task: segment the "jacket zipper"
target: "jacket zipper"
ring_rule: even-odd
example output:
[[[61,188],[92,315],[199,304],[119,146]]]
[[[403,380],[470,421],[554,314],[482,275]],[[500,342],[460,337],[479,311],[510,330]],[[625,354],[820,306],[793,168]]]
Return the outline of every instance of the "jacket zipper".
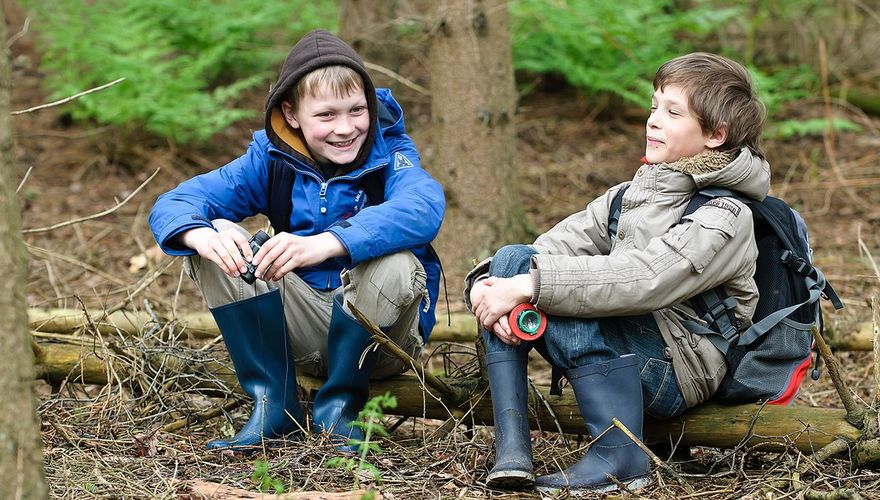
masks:
[[[324,180],[314,173],[300,168],[290,162],[288,162],[293,168],[297,172],[312,178],[320,183],[320,189],[319,196],[321,200],[324,200],[329,186],[329,183],[338,179],[354,180],[362,177],[368,174],[386,167],[389,163],[385,162],[363,171],[357,176],[342,176],[334,177],[328,180]],[[326,224],[325,220],[326,216],[324,210],[319,210],[321,217],[320,223],[323,231]],[[325,286],[325,290],[329,290],[332,286],[330,273],[328,272]],[[322,205],[322,209],[327,208]]]

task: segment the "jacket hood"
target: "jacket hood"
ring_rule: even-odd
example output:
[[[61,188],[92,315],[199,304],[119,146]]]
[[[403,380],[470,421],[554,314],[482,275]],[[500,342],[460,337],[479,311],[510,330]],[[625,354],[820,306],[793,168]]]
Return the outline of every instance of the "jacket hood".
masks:
[[[369,155],[376,134],[377,112],[377,103],[375,87],[362,60],[352,47],[333,34],[323,30],[315,30],[305,34],[291,50],[282,66],[278,80],[271,88],[265,103],[265,129],[271,143],[280,150],[313,164],[314,160],[300,132],[289,125],[284,118],[281,107],[281,103],[300,79],[312,71],[326,66],[339,65],[349,67],[360,75],[362,79],[370,117],[370,126],[367,138],[354,161],[347,165],[340,166],[345,172],[362,164]]]
[[[720,187],[736,191],[756,200],[761,201],[768,195],[770,187],[770,167],[767,161],[755,155],[747,148],[743,148],[738,152],[724,152],[710,151],[688,158],[667,164],[670,169],[682,172],[691,175],[698,190],[710,186]]]

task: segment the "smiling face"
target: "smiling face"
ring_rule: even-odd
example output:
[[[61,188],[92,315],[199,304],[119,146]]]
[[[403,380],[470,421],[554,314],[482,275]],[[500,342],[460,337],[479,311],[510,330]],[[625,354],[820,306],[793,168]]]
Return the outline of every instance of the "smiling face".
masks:
[[[311,153],[316,161],[327,163],[344,164],[354,161],[365,142],[369,132],[370,120],[366,99],[363,89],[359,87],[343,97],[338,97],[328,85],[324,84],[318,87],[313,95],[305,94],[295,109],[287,102],[282,102],[282,110],[288,124],[295,129],[300,130]]]
[[[668,163],[696,155],[723,144],[726,137],[726,128],[721,127],[716,132],[704,133],[697,118],[690,109],[687,96],[683,89],[674,85],[668,85],[661,89],[657,89],[652,97],[651,112],[646,124],[646,159],[650,164]]]

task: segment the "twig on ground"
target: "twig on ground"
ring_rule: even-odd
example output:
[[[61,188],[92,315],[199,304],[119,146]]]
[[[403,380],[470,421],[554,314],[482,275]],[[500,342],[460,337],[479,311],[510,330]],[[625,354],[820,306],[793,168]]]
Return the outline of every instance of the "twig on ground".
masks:
[[[160,428],[160,432],[169,433],[174,432],[189,425],[213,419],[235,409],[243,404],[245,400],[241,398],[233,398],[220,407],[213,408],[202,412],[189,415],[186,417],[167,424]]]
[[[14,111],[10,112],[10,115],[14,116],[49,108],[61,105],[72,101],[78,98],[88,94],[103,90],[126,80],[124,76],[111,82],[79,93],[60,100],[22,110]]]
[[[352,304],[350,302],[346,302],[347,307],[351,310],[358,322],[368,330],[375,341],[383,347],[386,351],[400,359],[407,365],[411,367],[425,382],[433,388],[441,392],[445,396],[452,398],[456,402],[461,400],[462,395],[460,393],[440,379],[429,372],[425,372],[421,364],[415,361],[409,354],[404,351],[376,325]]]
[[[855,401],[848,387],[841,376],[839,364],[836,358],[832,353],[830,348],[820,333],[817,326],[813,325],[811,329],[814,338],[819,352],[825,362],[828,372],[846,410],[845,420],[855,427],[859,429],[863,428],[866,410]]]
[[[695,492],[691,486],[681,478],[675,470],[655,454],[636,436],[621,422],[616,418],[612,418],[612,423],[625,434],[659,467],[669,474],[690,494],[694,494]]]

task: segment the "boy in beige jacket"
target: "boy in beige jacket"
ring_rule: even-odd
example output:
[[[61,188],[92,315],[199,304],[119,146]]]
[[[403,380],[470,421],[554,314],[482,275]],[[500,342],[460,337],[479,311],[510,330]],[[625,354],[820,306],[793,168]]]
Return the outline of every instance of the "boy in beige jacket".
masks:
[[[648,457],[610,421],[615,417],[642,439],[643,411],[657,418],[672,417],[712,396],[727,371],[723,354],[698,329],[708,327],[685,301],[720,284],[735,303],[736,328],[749,327],[759,295],[753,278],[757,252],[750,209],[736,198],[715,198],[683,218],[688,202],[700,189],[710,186],[725,188],[761,201],[769,192],[770,172],[760,142],[765,112],[746,69],[736,62],[713,54],[693,53],[666,62],[656,73],[650,115],[647,120],[645,158],[632,180],[613,188],[539,237],[532,245],[505,246],[469,273],[464,298],[482,326],[487,348],[487,368],[493,398],[496,440],[496,462],[486,481],[491,488],[520,488],[535,485],[540,491],[601,492],[618,488],[609,476],[632,489],[650,484]],[[527,352],[533,347],[564,372],[574,392],[589,433],[596,439],[583,458],[567,470],[534,479],[527,415]],[[507,314],[522,302],[530,302],[548,315],[546,334],[535,342],[522,342],[509,330]],[[612,199],[625,187],[616,234],[608,234]]]

